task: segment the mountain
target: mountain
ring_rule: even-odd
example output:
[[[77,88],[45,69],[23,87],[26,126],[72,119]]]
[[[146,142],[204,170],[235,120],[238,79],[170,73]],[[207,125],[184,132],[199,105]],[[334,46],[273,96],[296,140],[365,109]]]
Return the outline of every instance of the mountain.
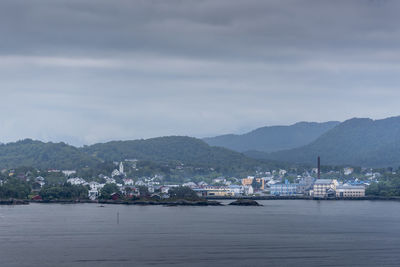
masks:
[[[239,135],[229,134],[215,137],[205,138],[203,140],[212,146],[218,146],[241,152],[250,151],[256,151],[271,152],[299,147],[310,143],[326,132],[337,126],[341,122],[333,121],[323,123],[307,122],[301,122],[288,126],[278,126],[262,127],[245,134]]]
[[[320,155],[323,164],[330,165],[354,165],[368,167],[400,167],[400,117],[392,117],[386,119],[378,120],[374,120],[366,118],[356,118],[345,121],[322,135],[312,143],[298,148],[270,153],[249,152],[247,155],[257,158],[280,160],[288,162],[305,163],[315,163],[317,156]]]
[[[21,141],[0,145],[0,168],[13,168],[21,166],[26,166],[47,169],[74,169],[87,166],[90,166],[98,163],[98,160],[82,152],[78,148],[62,143],[58,143],[35,141],[30,139],[26,139]]]
[[[203,141],[192,137],[176,136],[171,136],[167,137],[160,137],[143,140],[121,141],[113,141],[105,143],[101,143],[83,147],[81,150],[91,156],[108,161],[120,161],[126,159],[131,159],[146,160],[160,162],[178,161],[184,164],[204,167],[225,168],[250,168],[262,164],[258,161],[247,157],[240,153],[219,147],[212,147]]]

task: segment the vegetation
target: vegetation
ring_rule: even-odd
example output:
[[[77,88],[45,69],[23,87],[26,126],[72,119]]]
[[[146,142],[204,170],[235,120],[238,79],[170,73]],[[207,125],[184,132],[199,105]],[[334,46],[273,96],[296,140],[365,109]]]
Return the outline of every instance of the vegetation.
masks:
[[[170,188],[168,193],[172,199],[177,199],[194,200],[198,200],[199,198],[195,191],[194,192],[191,188],[183,186],[178,187]]]
[[[107,200],[112,198],[112,194],[114,193],[118,193],[120,192],[118,186],[116,184],[110,183],[108,184],[106,184],[100,191],[100,199],[107,199]]]
[[[258,158],[271,159],[292,162],[312,164],[316,162],[317,155],[321,156],[322,164],[331,165],[353,165],[367,167],[386,167],[390,166],[396,168],[400,167],[400,143],[399,139],[400,131],[400,117],[394,117],[382,120],[360,119],[352,119],[344,122],[324,134],[310,144],[299,148],[271,153],[259,153],[248,154],[248,156],[254,156]]]
[[[87,199],[88,197],[88,188],[84,186],[80,185],[72,185],[68,183],[66,183],[62,185],[52,186],[46,186],[41,189],[39,193],[43,200],[55,200],[76,199]]]
[[[382,196],[387,197],[400,196],[400,175],[398,174],[392,175],[394,174],[387,174],[378,182],[372,183],[366,190],[366,195],[375,196]]]
[[[31,189],[28,183],[26,182],[21,181],[17,179],[8,179],[7,182],[3,183],[0,187],[0,199],[6,199],[10,198],[21,199],[27,199],[31,191]]]
[[[51,143],[53,142],[46,143],[29,139],[6,144],[0,144],[0,168],[15,168],[21,166],[29,166],[44,169],[73,169],[96,165],[99,161],[99,160],[86,154],[81,152],[79,149],[64,143]]]

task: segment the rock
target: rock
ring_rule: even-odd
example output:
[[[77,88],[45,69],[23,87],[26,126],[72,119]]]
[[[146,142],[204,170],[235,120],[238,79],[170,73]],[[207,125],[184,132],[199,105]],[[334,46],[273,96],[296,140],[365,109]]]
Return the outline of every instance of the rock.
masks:
[[[249,199],[239,199],[235,201],[229,204],[229,205],[244,206],[263,206],[257,202],[257,201]]]

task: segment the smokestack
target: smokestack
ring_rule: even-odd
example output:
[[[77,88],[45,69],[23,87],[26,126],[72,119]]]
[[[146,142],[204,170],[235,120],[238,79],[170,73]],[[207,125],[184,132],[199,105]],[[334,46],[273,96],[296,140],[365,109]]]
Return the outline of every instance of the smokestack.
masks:
[[[318,176],[318,179],[320,179],[321,168],[320,163],[320,156],[318,156],[318,168],[317,166],[318,170],[318,174],[317,172]]]

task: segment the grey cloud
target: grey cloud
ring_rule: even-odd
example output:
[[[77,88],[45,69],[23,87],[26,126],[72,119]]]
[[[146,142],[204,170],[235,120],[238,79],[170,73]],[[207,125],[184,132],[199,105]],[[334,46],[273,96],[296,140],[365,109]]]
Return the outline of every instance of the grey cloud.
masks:
[[[383,0],[326,1],[314,0],[263,1],[249,0],[244,1],[218,0],[186,1],[58,0],[25,1],[19,0],[5,0],[0,2],[0,92],[3,105],[0,115],[0,141],[6,142],[26,137],[39,138],[45,140],[65,140],[75,144],[90,143],[112,139],[144,138],[161,135],[178,134],[201,136],[242,131],[269,124],[287,124],[302,120],[341,120],[356,116],[385,117],[400,113],[397,103],[400,66],[399,1]]]

